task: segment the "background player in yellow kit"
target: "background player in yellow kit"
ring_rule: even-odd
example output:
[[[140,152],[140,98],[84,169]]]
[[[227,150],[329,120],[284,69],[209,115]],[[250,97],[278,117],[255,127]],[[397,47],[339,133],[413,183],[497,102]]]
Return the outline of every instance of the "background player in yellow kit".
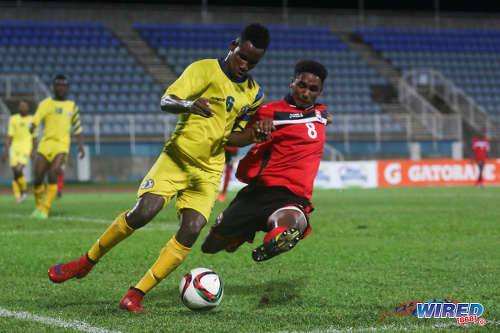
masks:
[[[12,184],[13,192],[17,203],[21,203],[27,197],[27,184],[23,172],[23,170],[29,159],[34,157],[34,147],[36,146],[37,134],[35,131],[32,135],[30,128],[33,116],[29,114],[29,106],[28,102],[23,100],[19,103],[18,108],[19,113],[11,116],[9,120],[8,130],[8,134],[4,150],[2,156],[2,161],[6,162],[8,152],[9,154],[10,165],[13,171],[14,177]]]
[[[85,154],[83,147],[83,138],[78,111],[78,107],[74,101],[66,100],[69,86],[67,78],[63,75],[57,75],[54,81],[53,87],[54,91],[54,98],[49,97],[41,101],[33,118],[33,129],[44,120],[44,129],[42,138],[38,146],[34,172],[34,190],[35,202],[37,207],[31,216],[42,218],[47,218],[52,203],[57,193],[57,185],[58,177],[62,165],[66,159],[70,149],[71,129],[78,138],[78,147],[79,157],[83,158]],[[43,181],[47,174],[48,182],[46,193],[45,202],[43,202],[43,197],[45,190]]]
[[[130,288],[120,303],[120,308],[130,311],[144,311],[141,304],[144,295],[181,264],[188,254],[209,217],[219,188],[224,163],[225,145],[242,146],[267,140],[272,130],[272,121],[261,121],[244,131],[246,123],[261,103],[264,96],[260,87],[247,73],[254,68],[264,55],[270,40],[268,29],[259,24],[251,24],[242,30],[239,37],[231,42],[227,56],[219,59],[205,59],[192,63],[168,89],[161,100],[162,111],[180,114],[177,126],[159,157],[143,180],[138,192],[136,205],[118,216],[87,253],[75,261],[51,266],[48,275],[53,282],[60,283],[74,277],[83,278],[103,255],[121,241],[153,219],[175,195],[177,211],[180,220],[179,229],[162,250],[157,260],[135,287]]]

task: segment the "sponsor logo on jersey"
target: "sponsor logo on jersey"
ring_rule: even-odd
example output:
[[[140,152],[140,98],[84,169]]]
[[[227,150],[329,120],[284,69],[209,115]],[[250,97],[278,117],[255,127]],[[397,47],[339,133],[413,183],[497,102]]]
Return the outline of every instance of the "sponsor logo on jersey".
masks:
[[[290,120],[291,119],[303,118],[305,116],[301,113],[290,113],[289,116]]]
[[[141,184],[141,189],[148,189],[153,187],[154,185],[154,181],[151,179],[147,179],[147,181],[146,179],[142,185]]]
[[[217,97],[213,96],[209,98],[211,99],[209,100],[219,102],[224,102],[225,100],[225,98]]]

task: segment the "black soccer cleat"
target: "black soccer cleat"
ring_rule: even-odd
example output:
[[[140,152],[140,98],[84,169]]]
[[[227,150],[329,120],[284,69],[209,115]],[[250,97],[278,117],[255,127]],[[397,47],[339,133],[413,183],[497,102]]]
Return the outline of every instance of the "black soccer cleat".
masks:
[[[290,250],[296,245],[301,238],[300,232],[296,229],[292,228],[284,231],[276,236],[270,240],[264,243],[252,251],[252,256],[253,260],[259,262],[267,260],[277,255]]]

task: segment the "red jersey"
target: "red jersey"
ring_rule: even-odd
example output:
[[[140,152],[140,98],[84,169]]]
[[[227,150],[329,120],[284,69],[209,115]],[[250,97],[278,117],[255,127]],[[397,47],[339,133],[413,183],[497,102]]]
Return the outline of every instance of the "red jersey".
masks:
[[[485,138],[477,137],[475,137],[472,142],[472,150],[474,151],[475,159],[478,161],[485,161],[487,157],[487,154],[490,150],[490,146],[489,139]]]
[[[325,129],[327,122],[327,114],[325,106],[318,104],[312,106],[306,110],[302,110],[292,105],[293,100],[289,97],[280,101],[265,103],[259,108],[247,125],[248,128],[256,121],[262,119],[273,119],[273,123],[276,129],[271,135],[271,139],[264,143],[255,144],[239,163],[236,176],[239,180],[245,183],[256,181],[257,185],[266,186],[284,186],[296,195],[310,200],[313,190],[313,183],[318,171],[325,141]]]

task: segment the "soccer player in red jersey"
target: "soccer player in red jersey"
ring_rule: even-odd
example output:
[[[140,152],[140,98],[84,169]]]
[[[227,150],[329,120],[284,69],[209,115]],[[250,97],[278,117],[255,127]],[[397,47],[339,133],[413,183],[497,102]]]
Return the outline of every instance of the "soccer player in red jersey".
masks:
[[[252,251],[252,256],[255,261],[264,261],[293,248],[299,240],[307,236],[311,229],[309,222],[309,214],[313,209],[310,199],[313,191],[313,183],[319,167],[325,141],[325,127],[331,120],[331,116],[323,105],[315,103],[323,89],[323,84],[328,72],[322,64],[312,60],[303,60],[296,64],[293,78],[290,83],[291,93],[282,100],[263,104],[246,126],[251,126],[252,122],[264,119],[272,119],[275,128],[269,141],[254,145],[238,165],[236,175],[238,179],[248,185],[241,190],[223,213],[219,215],[202,245],[202,251],[206,253],[215,253],[224,249],[229,252],[233,252],[246,241],[252,242],[257,231],[267,232],[263,244]]]
[[[219,194],[217,198],[219,202],[226,202],[226,195],[231,176],[233,169],[233,165],[237,156],[239,147],[227,146],[225,148],[225,166],[223,174],[223,180],[222,189]]]
[[[479,170],[478,177],[475,186],[483,187],[483,175],[482,177],[483,170],[488,154],[490,150],[490,143],[484,132],[481,132],[479,136],[478,136],[473,139],[471,148],[472,148],[475,163],[477,163]]]

